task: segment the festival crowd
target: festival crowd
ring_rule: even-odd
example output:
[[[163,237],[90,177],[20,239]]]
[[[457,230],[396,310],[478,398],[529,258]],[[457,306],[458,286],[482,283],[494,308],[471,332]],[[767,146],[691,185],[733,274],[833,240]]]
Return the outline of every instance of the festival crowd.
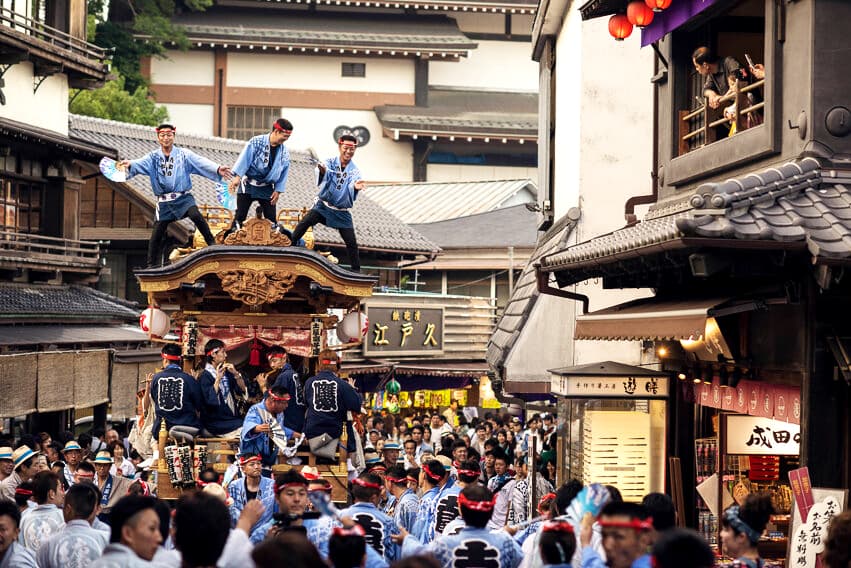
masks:
[[[151,408],[140,422],[156,423],[147,429],[137,423],[127,437],[115,429],[93,431],[75,438],[72,433],[23,435],[16,441],[0,439],[0,568],[159,567],[416,568],[570,568],[712,568],[717,560],[709,545],[694,531],[678,528],[674,504],[669,496],[651,492],[639,503],[625,502],[616,487],[556,479],[556,422],[551,414],[519,416],[460,407],[455,399],[443,412],[423,410],[405,416],[379,412],[363,413],[363,399],[351,382],[340,378],[337,352],[321,350],[317,374],[307,377],[289,362],[286,350],[276,346],[268,351],[269,372],[247,380],[227,360],[225,345],[213,339],[205,345],[205,360],[195,374],[182,371],[180,347],[167,344],[162,350],[163,369],[151,377],[143,398]],[[191,445],[197,436],[232,437],[240,449],[224,474],[204,465],[176,502],[156,498],[156,460],[146,455],[161,425],[175,439]],[[722,512],[721,548],[737,567],[763,568],[757,545],[772,513],[771,498],[765,494],[753,494]],[[851,567],[851,512],[833,518],[822,562],[826,568]],[[348,478],[323,475],[319,468],[303,465],[296,446],[317,456],[316,464],[334,464],[337,450],[346,449]],[[336,484],[344,484],[349,506],[339,511],[330,501]],[[598,511],[578,506],[590,493],[602,497]],[[289,464],[287,471],[272,473],[274,464]],[[257,400],[249,406],[235,402],[250,400],[253,391]]]

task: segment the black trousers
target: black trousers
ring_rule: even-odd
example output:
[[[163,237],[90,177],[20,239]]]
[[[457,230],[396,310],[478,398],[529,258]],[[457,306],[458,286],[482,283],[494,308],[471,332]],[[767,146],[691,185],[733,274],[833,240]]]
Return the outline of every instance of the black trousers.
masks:
[[[276,207],[271,203],[270,199],[262,199],[251,196],[245,193],[239,193],[237,196],[237,206],[234,218],[235,224],[242,225],[246,219],[250,207],[254,201],[258,202],[261,208],[264,218],[273,223],[276,223]]]
[[[168,225],[173,221],[155,221],[153,225],[151,238],[149,242],[147,261],[148,267],[161,265],[163,261],[163,244],[166,237]],[[185,216],[190,219],[201,233],[208,245],[215,245],[215,240],[207,223],[197,206],[192,206],[187,211]]]
[[[360,272],[360,266],[359,251],[354,228],[339,228],[338,230],[346,246],[352,271]],[[304,235],[308,228],[312,227],[318,223],[326,224],[326,218],[314,209],[311,209],[302,219],[293,231],[292,240],[293,244],[297,243]]]

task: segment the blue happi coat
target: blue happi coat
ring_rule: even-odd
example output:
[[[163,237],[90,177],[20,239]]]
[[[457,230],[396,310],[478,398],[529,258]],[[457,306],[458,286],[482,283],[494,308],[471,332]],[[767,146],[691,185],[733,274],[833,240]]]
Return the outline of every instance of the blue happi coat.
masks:
[[[503,531],[491,532],[485,528],[465,527],[456,534],[446,535],[425,546],[410,537],[406,538],[403,547],[403,556],[408,556],[429,553],[435,557],[443,568],[465,568],[469,566],[500,568],[516,568],[523,559],[522,550],[510,535]]]
[[[447,525],[453,520],[461,515],[458,506],[458,496],[461,490],[460,484],[454,483],[455,484],[444,486],[441,490],[438,497],[435,510],[434,521],[435,525],[433,531],[436,534],[442,534]]]
[[[206,369],[198,376],[198,382],[202,393],[203,401],[202,424],[213,436],[219,436],[233,431],[239,428],[243,422],[242,418],[237,414],[236,397],[245,393],[239,386],[235,378],[229,371],[225,371],[219,386],[218,393],[214,387],[216,375],[216,370],[211,364],[207,364]]]
[[[168,364],[164,370],[154,375],[150,387],[150,394],[155,406],[156,419],[152,429],[155,435],[159,432],[161,420],[165,419],[167,429],[179,425],[201,428],[199,413],[201,405],[201,390],[197,381],[190,375],[182,371],[181,366],[174,364]]]
[[[36,554],[38,565],[42,568],[86,568],[93,562],[100,557],[109,540],[109,534],[95,529],[85,520],[71,520],[62,529],[42,543]]]
[[[174,146],[168,156],[164,155],[161,148],[153,151],[138,159],[130,161],[130,166],[127,171],[127,179],[137,175],[148,175],[154,195],[158,197],[170,194],[184,194],[177,199],[158,202],[156,221],[169,221],[182,219],[188,209],[196,204],[194,198],[188,193],[192,190],[191,174],[196,174],[215,181],[219,180],[217,164],[189,150]]]
[[[287,407],[284,412],[284,424],[296,432],[302,432],[304,428],[306,408],[304,379],[297,374],[288,361],[278,375],[272,387],[281,386],[285,388],[291,397]]]
[[[388,509],[392,508],[392,516],[395,524],[409,532],[412,531],[416,521],[417,512],[419,505],[419,500],[416,494],[411,489],[408,489],[397,499],[393,496],[393,503],[388,503]]]
[[[333,528],[342,525],[338,522],[329,517],[323,517],[319,519],[311,519],[302,521],[307,533],[307,538],[317,549],[322,558],[327,561],[329,548],[329,542],[332,535]],[[388,564],[380,554],[371,546],[366,546],[366,560],[364,568],[387,568]]]
[[[324,216],[326,225],[332,228],[353,228],[352,216],[348,210],[352,208],[359,192],[354,188],[355,182],[362,179],[361,173],[353,161],[349,161],[345,169],[341,169],[340,158],[336,157],[325,160],[326,170],[319,184],[320,189],[314,209]]]
[[[435,487],[422,494],[417,512],[416,519],[411,535],[424,544],[430,543],[434,538],[435,517],[440,491],[440,487]]]
[[[305,433],[308,440],[314,437],[326,434],[334,438],[340,437],[343,424],[346,420],[348,411],[360,412],[362,405],[362,398],[349,383],[339,378],[331,371],[323,370],[307,380],[305,384],[305,396],[307,408],[305,420]],[[348,451],[355,451],[355,439],[351,424],[348,424]]]
[[[266,422],[261,415],[261,411],[271,415],[265,407],[265,402],[261,401],[250,408],[244,420],[240,440],[240,454],[261,454],[263,466],[269,468],[276,463],[278,452],[278,447],[272,443],[268,434],[264,433],[252,433],[253,428]],[[277,421],[283,429],[287,439],[293,435],[293,431],[286,427],[283,422],[283,412],[271,417]]]
[[[274,482],[271,478],[261,477],[256,497],[264,506],[264,511],[259,520],[251,527],[250,540],[254,545],[261,542],[265,537],[276,508],[274,488]],[[246,489],[246,478],[243,477],[228,484],[228,492],[233,501],[229,509],[233,528],[235,527],[244,508],[249,500]]]
[[[263,199],[270,199],[273,192],[283,193],[285,189],[290,165],[290,155],[288,149],[282,144],[273,152],[269,133],[252,137],[243,149],[232,169],[233,173],[244,178],[239,191],[247,194],[254,198]],[[270,157],[274,154],[274,159],[270,164]]]
[[[399,532],[393,519],[384,513],[372,503],[357,502],[340,512],[342,517],[350,517],[364,529],[366,542],[373,548],[389,563],[395,561],[399,556],[398,546],[392,540],[390,536]]]

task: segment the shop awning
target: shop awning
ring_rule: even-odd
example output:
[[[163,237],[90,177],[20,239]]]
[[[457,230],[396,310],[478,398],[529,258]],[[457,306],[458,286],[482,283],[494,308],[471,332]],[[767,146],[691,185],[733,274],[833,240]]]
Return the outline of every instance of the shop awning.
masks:
[[[696,339],[704,335],[707,318],[712,310],[728,300],[724,298],[664,301],[653,298],[646,298],[608,308],[577,317],[574,338],[588,340],[679,340]]]
[[[659,40],[669,33],[675,30],[699,14],[718,2],[718,0],[677,0],[667,9],[654,15],[653,21],[641,31],[641,46],[643,47]]]

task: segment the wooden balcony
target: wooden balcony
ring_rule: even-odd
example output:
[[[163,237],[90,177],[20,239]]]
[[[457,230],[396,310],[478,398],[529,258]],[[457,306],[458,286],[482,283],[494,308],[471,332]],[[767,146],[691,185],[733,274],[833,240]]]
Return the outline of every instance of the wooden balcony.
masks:
[[[58,73],[68,74],[70,86],[76,88],[92,88],[102,85],[109,73],[109,54],[107,50],[87,42],[85,40],[50,26],[5,7],[0,7],[0,65],[14,64],[28,58],[34,65],[34,73],[37,78],[49,76]]]
[[[98,273],[102,266],[101,255],[102,257],[101,243],[97,242],[57,238],[19,232],[0,231],[0,269],[30,269],[38,271],[60,271],[93,274]]]
[[[680,156],[718,140],[717,133],[717,127],[735,124],[737,134],[747,129],[750,116],[754,118],[750,123],[758,123],[756,117],[762,116],[765,102],[761,101],[754,104],[749,103],[748,93],[757,93],[763,86],[766,80],[762,79],[746,86],[736,85],[733,91],[722,97],[719,109],[712,109],[705,98],[702,103],[696,110],[683,110],[679,112],[678,155]],[[732,120],[725,117],[718,118],[717,114],[735,101],[737,111]]]

